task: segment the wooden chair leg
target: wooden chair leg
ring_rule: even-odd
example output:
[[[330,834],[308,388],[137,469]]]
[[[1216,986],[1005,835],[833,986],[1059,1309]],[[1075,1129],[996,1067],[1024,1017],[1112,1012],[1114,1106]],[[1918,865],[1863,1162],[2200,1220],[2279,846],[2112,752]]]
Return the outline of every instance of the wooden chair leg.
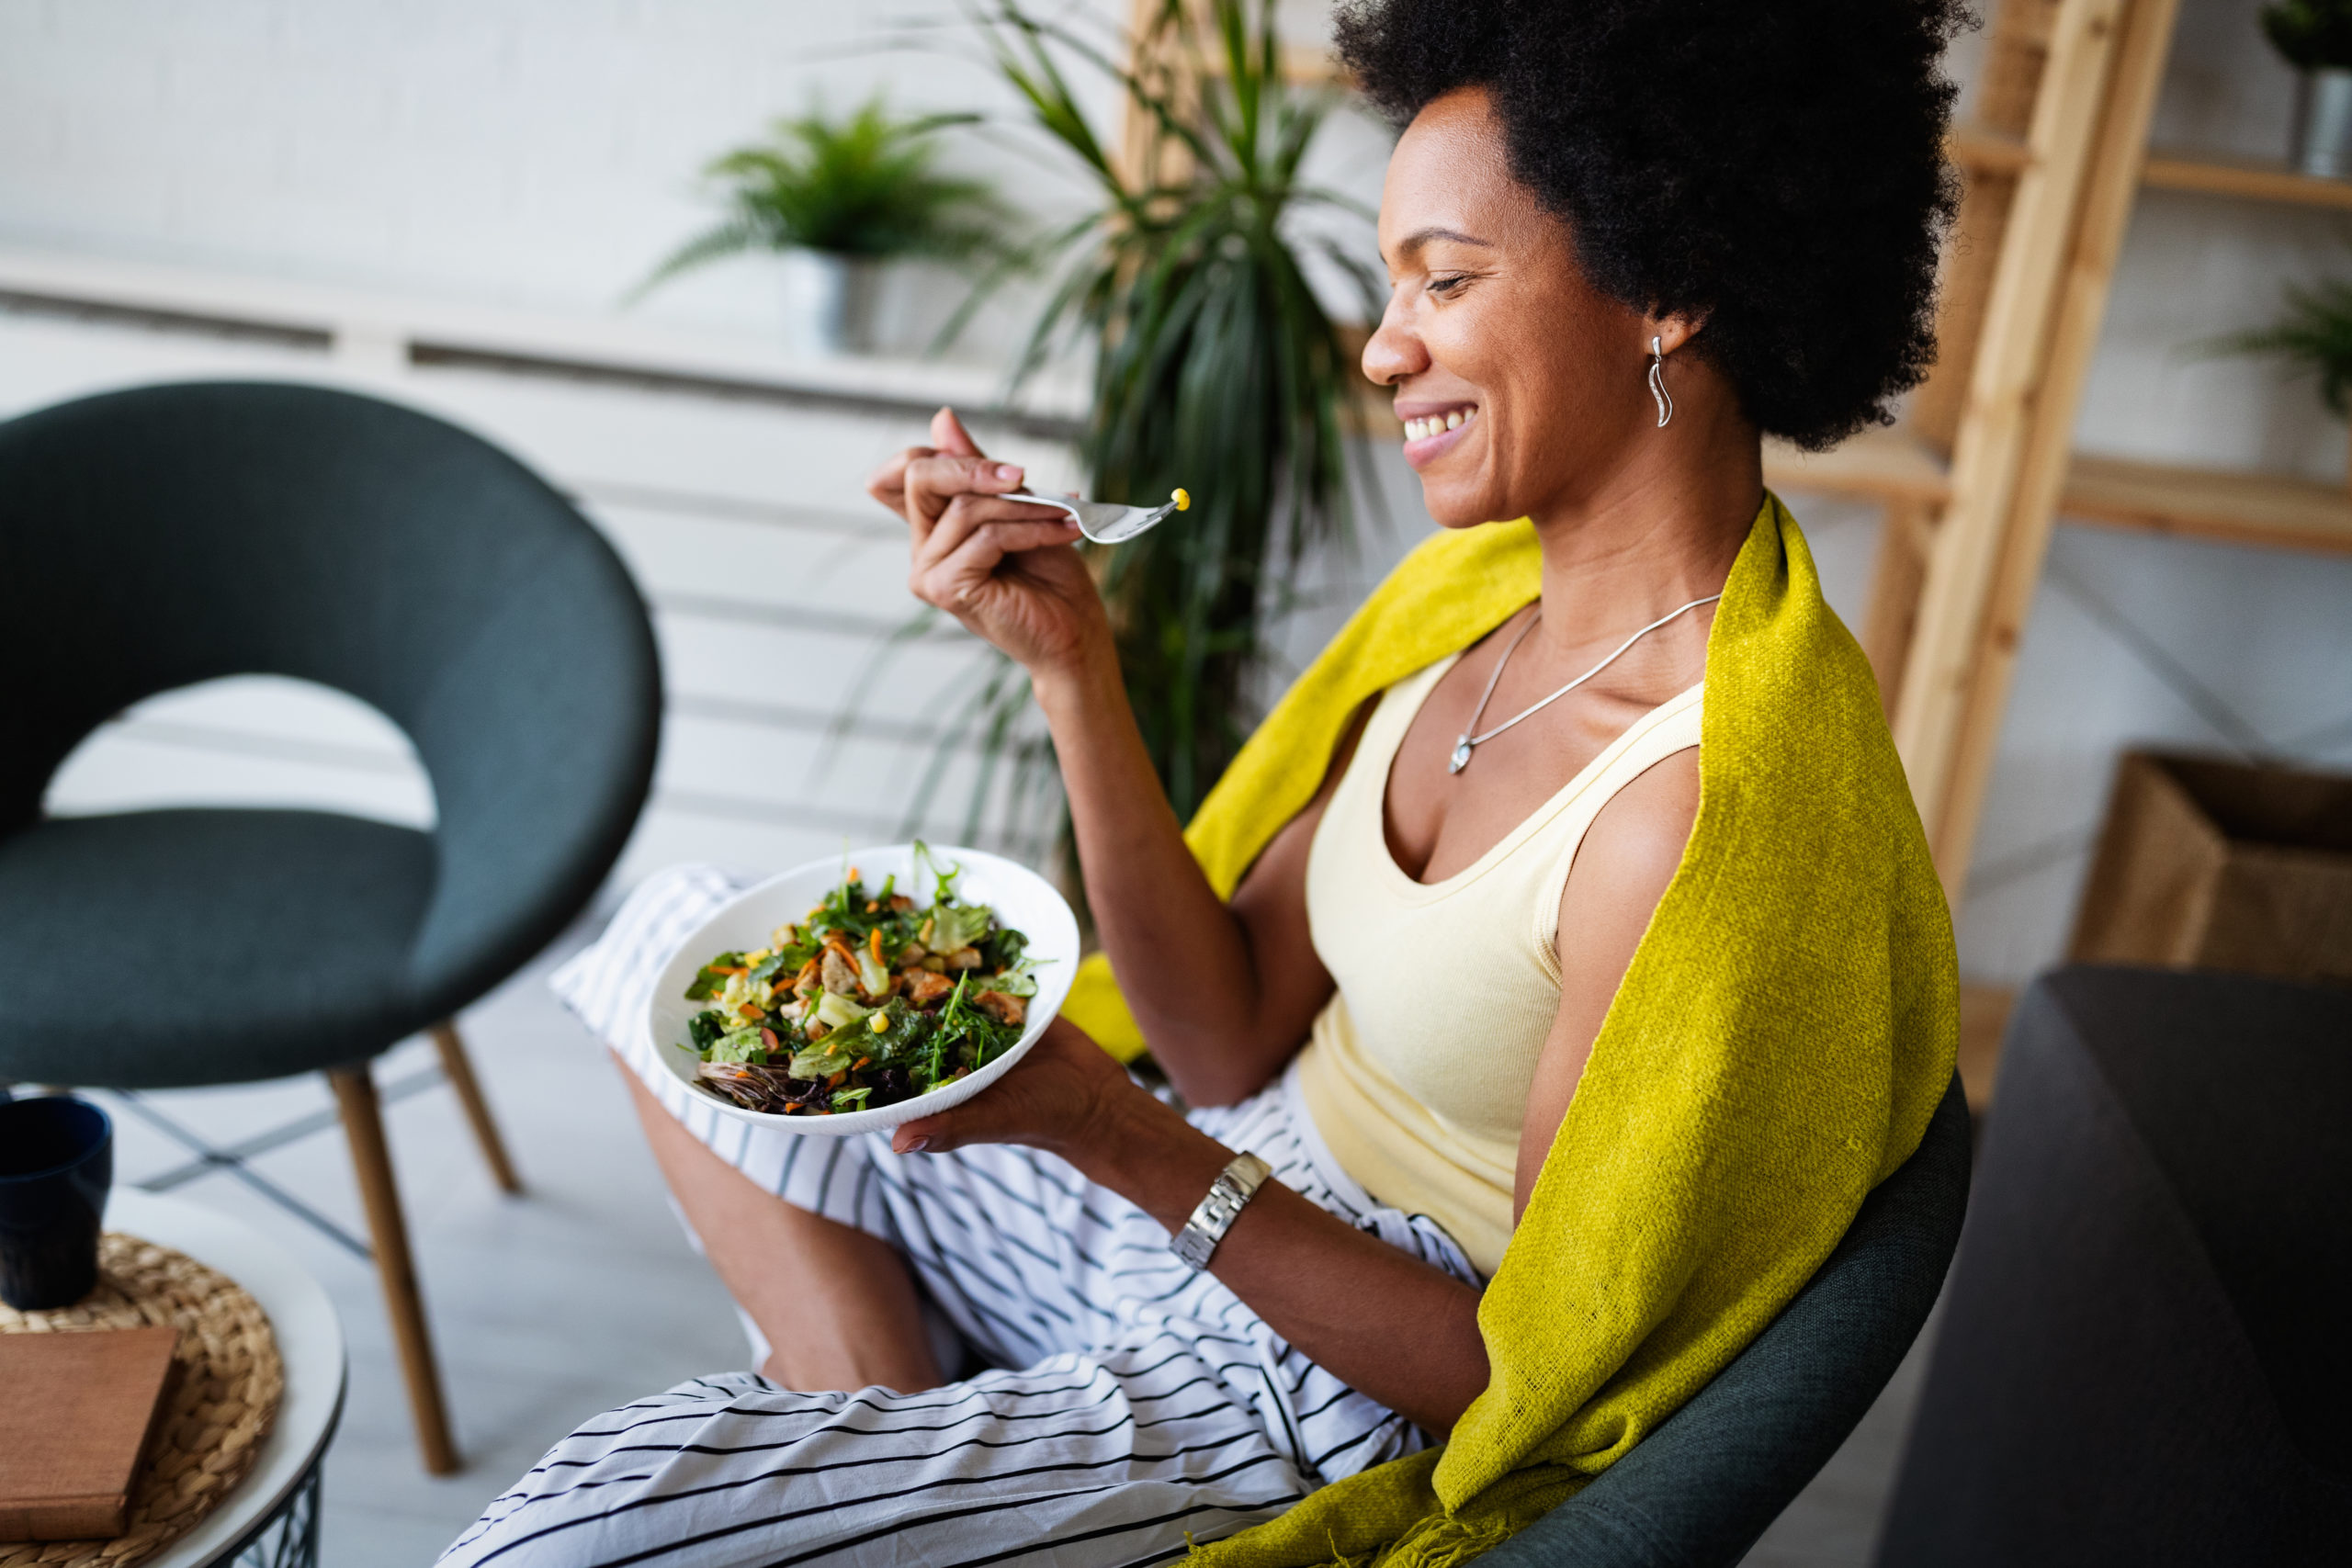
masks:
[[[378,1271],[402,1368],[424,1468],[431,1474],[449,1474],[460,1468],[449,1429],[437,1371],[373,1082],[367,1063],[330,1070],[327,1076],[336,1096],[369,1226]]]
[[[452,1021],[434,1025],[429,1032],[439,1055],[446,1077],[455,1090],[498,1188],[508,1193],[519,1194],[523,1190]]]

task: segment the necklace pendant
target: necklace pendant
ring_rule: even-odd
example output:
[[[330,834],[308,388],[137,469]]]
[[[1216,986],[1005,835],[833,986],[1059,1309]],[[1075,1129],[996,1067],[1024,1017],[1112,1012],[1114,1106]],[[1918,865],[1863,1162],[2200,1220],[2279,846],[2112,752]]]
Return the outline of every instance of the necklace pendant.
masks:
[[[1449,762],[1449,774],[1458,774],[1465,768],[1472,757],[1472,742],[1465,734],[1458,741],[1451,755]]]

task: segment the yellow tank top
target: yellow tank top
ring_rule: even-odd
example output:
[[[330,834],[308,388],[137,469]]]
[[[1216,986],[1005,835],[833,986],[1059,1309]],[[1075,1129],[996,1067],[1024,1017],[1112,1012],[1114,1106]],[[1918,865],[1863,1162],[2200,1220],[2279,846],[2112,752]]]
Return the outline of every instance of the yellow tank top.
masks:
[[[1338,985],[1292,1071],[1317,1130],[1342,1168],[1380,1202],[1439,1220],[1484,1274],[1495,1271],[1510,1235],[1517,1149],[1532,1077],[1560,1003],[1559,904],[1574,855],[1593,818],[1622,786],[1665,757],[1700,743],[1702,687],[1694,685],[1635,721],[1572,780],[1472,865],[1437,884],[1416,883],[1394,863],[1383,827],[1385,787],[1398,745],[1429,692],[1454,661],[1452,656],[1390,688],[1380,700],[1314,838],[1306,878],[1313,945]]]

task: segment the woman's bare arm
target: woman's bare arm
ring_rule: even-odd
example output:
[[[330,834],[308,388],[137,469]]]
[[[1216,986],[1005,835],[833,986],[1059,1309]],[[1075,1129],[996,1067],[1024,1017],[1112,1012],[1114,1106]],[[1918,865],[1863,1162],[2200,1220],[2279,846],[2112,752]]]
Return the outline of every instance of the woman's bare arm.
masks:
[[[1185,1100],[1196,1104],[1233,1103],[1263,1087],[1295,1050],[1334,985],[1313,950],[1306,911],[1305,870],[1312,839],[1353,747],[1360,722],[1352,726],[1310,804],[1276,834],[1238,886],[1229,906],[1217,899],[1187,846],[1151,766],[1114,667],[1090,669],[1077,683],[1039,682],[1038,696],[1053,728],[1086,884],[1102,944],[1154,1055]]]
[[[1231,1103],[1261,1088],[1296,1047],[1332,987],[1307,939],[1303,886],[1306,849],[1344,755],[1308,809],[1283,829],[1245,878],[1230,907],[1217,897],[1192,856],[1145,749],[1121,680],[1107,615],[1062,516],[1007,496],[1024,480],[1020,470],[988,460],[947,410],[933,421],[934,446],[909,449],[875,474],[868,491],[908,520],[914,540],[910,588],[1023,664],[1055,739],[1089,897],[1106,953],[1155,1055],[1182,1094],[1197,1104]]]

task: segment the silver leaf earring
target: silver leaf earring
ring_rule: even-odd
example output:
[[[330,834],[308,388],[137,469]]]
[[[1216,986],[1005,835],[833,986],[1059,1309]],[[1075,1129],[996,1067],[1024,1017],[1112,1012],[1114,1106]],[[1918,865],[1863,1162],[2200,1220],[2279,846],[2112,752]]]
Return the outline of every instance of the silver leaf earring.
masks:
[[[1665,389],[1662,377],[1663,358],[1660,337],[1655,335],[1652,340],[1652,361],[1647,373],[1648,385],[1657,407],[1657,427],[1663,428],[1669,423],[1674,411],[1672,400]]]

